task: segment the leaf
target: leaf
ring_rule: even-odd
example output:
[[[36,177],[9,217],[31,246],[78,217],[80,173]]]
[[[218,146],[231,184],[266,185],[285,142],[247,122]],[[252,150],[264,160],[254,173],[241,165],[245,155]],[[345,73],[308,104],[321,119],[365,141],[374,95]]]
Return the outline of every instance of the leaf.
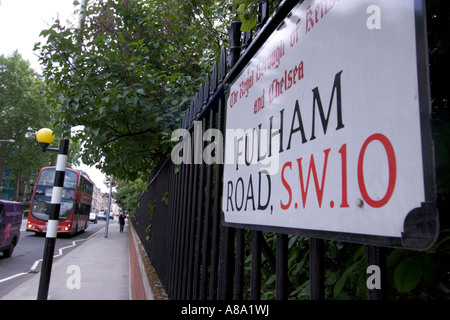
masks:
[[[417,260],[409,258],[403,260],[396,269],[394,275],[394,282],[396,287],[399,292],[403,293],[408,292],[415,288],[419,283],[422,276],[422,272],[420,264]]]
[[[41,37],[46,37],[50,34],[50,30],[42,30],[39,35]]]
[[[168,191],[164,193],[162,198],[161,201],[165,203],[167,206],[168,204],[169,197],[169,193]]]
[[[241,31],[244,32],[244,31],[248,31],[255,27],[257,22],[257,17],[256,12],[252,13],[245,12],[239,16],[242,23],[241,27]]]
[[[363,254],[366,249],[366,246],[365,245],[361,245],[358,249],[353,256],[353,261],[356,262]]]
[[[95,137],[97,137],[99,133],[100,129],[98,128],[94,129],[92,129],[92,135]]]
[[[276,274],[274,274],[267,280],[266,285],[269,285],[275,282],[276,278]]]
[[[154,213],[155,213],[156,206],[153,202],[149,202],[148,206],[149,208],[149,214],[153,220],[154,217]]]
[[[346,269],[343,274],[336,283],[334,287],[333,293],[334,297],[337,297],[341,292],[346,282],[348,277],[355,269],[359,264],[360,263],[356,262]]]
[[[151,242],[152,236],[152,224],[149,224],[146,228],[145,230],[147,235],[146,236],[146,240],[149,242]]]
[[[241,3],[237,9],[236,11],[238,11],[238,12],[246,10],[246,5],[245,3]]]
[[[405,255],[407,253],[405,250],[395,249],[388,255],[387,260],[387,265],[388,267],[392,267],[396,265]]]

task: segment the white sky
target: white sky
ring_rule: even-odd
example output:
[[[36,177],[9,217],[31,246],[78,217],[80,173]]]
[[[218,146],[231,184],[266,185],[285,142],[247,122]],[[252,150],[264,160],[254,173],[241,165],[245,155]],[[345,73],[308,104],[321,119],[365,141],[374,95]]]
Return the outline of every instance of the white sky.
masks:
[[[73,0],[0,0],[0,54],[9,55],[15,50],[18,50],[22,57],[30,62],[33,69],[40,72],[40,67],[36,55],[33,51],[34,44],[45,39],[38,37],[41,31],[50,27],[55,19],[59,18],[62,24],[66,24],[67,19],[76,25],[78,21],[78,17],[73,15],[74,10],[76,9],[73,5]]]
[[[33,50],[35,42],[40,42],[44,43],[45,39],[38,37],[41,31],[50,27],[55,19],[59,19],[63,25],[67,25],[66,21],[70,21],[73,25],[77,25],[79,17],[73,14],[76,8],[73,5],[73,0],[0,0],[0,55],[10,56],[17,49],[24,59],[29,61],[33,69],[40,73],[41,70],[37,56]],[[103,183],[105,176],[98,169],[92,168],[82,165],[81,169],[87,172],[96,185],[104,192],[110,191]]]

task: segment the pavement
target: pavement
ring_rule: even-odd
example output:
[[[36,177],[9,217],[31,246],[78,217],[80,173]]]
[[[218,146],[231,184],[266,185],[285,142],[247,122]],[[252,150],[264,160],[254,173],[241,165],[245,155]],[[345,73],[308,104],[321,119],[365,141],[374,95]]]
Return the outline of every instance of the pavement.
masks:
[[[48,295],[48,300],[147,300],[153,298],[146,274],[142,274],[143,267],[140,254],[137,246],[139,241],[132,228],[127,221],[123,233],[119,233],[119,223],[110,223],[108,229],[108,235],[105,239],[104,227],[67,254],[53,261],[51,276]],[[40,272],[29,273],[29,278],[0,299],[2,300],[36,300],[40,279]]]

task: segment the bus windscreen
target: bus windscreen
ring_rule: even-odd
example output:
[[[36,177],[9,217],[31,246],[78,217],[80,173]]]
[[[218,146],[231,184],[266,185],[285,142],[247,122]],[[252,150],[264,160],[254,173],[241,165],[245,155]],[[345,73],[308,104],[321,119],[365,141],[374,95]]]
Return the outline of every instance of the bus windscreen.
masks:
[[[32,216],[40,220],[47,221],[50,213],[50,208],[55,172],[55,168],[49,168],[42,171],[36,186],[34,198],[32,202],[31,211]],[[77,180],[78,178],[76,173],[72,171],[66,170],[65,175],[60,212],[59,216],[60,220],[64,220],[71,216],[72,211],[75,198],[75,191],[77,184]]]

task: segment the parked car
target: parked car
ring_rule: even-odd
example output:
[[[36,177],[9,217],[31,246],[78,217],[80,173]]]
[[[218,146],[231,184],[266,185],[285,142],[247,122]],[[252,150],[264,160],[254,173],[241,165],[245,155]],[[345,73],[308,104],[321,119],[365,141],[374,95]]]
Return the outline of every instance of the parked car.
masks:
[[[105,220],[106,222],[106,218],[107,216],[105,211],[100,211],[98,215],[98,219],[101,220]]]
[[[92,212],[91,214],[90,212],[89,221],[92,222],[97,223],[98,221],[98,217],[96,213]]]
[[[20,235],[20,229],[22,221],[23,213],[23,204],[18,202],[0,200],[0,252],[3,252],[3,257],[10,257],[13,252],[15,247],[18,243]]]

